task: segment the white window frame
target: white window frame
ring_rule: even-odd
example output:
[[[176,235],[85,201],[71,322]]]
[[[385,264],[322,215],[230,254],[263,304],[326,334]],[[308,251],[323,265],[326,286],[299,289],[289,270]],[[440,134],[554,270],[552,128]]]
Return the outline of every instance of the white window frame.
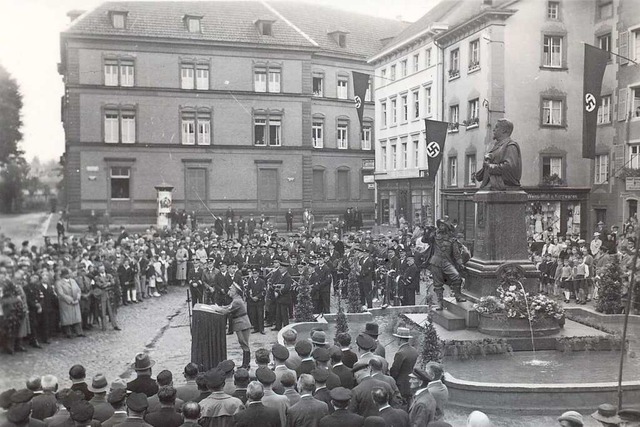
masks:
[[[396,65],[394,64],[390,66],[390,79],[391,81],[395,81],[396,79]]]
[[[431,48],[427,48],[425,51],[425,68],[427,68],[431,67],[432,63],[431,54],[432,54],[432,50]]]
[[[104,80],[105,86],[116,87],[118,86],[123,87],[133,87],[135,84],[135,63],[133,59],[119,58],[115,59],[105,59],[104,64]]]
[[[324,76],[320,75],[313,75],[312,78],[312,88],[313,96],[318,97],[324,97]],[[319,84],[319,90],[317,91],[313,91],[313,80],[316,80],[314,79],[318,79],[320,83]]]
[[[406,94],[401,95],[401,119],[402,123],[406,123],[408,120],[408,94],[404,93]]]
[[[453,79],[460,76],[460,48],[455,48],[450,51],[450,55],[449,79]]]
[[[429,86],[425,88],[425,112],[427,117],[428,117],[432,115],[432,88],[433,87]]]
[[[372,136],[372,124],[367,122],[363,124],[361,140],[361,149],[364,150],[371,150]]]
[[[420,142],[419,137],[420,136],[416,135],[412,137],[413,154],[413,158],[414,162],[413,164],[414,168],[419,168],[419,163],[420,159],[419,154],[419,150]]]
[[[458,132],[459,128],[459,104],[457,104],[449,106],[449,132]]]
[[[211,117],[206,117],[199,115],[197,119],[197,145],[211,145]]]
[[[475,185],[474,176],[477,170],[477,160],[475,154],[466,154],[466,162],[467,180],[466,185]]]
[[[111,144],[120,142],[119,134],[119,112],[116,110],[106,110],[104,113],[104,142]]]
[[[187,30],[191,33],[201,33],[201,19],[197,17],[188,17],[186,18],[187,22]]]
[[[130,200],[131,196],[131,168],[122,166],[111,166],[109,169],[109,181],[110,189],[109,200]],[[127,180],[129,189],[128,188],[129,197],[121,198],[112,197],[111,191],[113,191],[112,180],[114,179]],[[121,173],[126,170],[126,174]]]
[[[449,186],[457,186],[457,157],[455,156],[450,156],[448,159],[448,180]]]
[[[401,60],[400,64],[401,66],[401,77],[403,78],[407,76],[408,74],[408,61],[405,57],[405,59]]]
[[[256,139],[253,144],[256,146],[266,147],[268,144],[269,133],[268,132],[268,120],[266,116],[254,116],[253,121],[253,135]],[[263,128],[263,138],[260,142],[257,138],[257,132],[254,130],[259,126]]]
[[[479,126],[479,97],[469,101],[468,104],[468,119],[467,117],[468,122],[467,129],[474,128]]]
[[[480,68],[480,39],[476,39],[469,42],[469,62],[468,71],[474,71]]]
[[[195,70],[193,64],[181,64],[181,89],[188,90],[193,90],[195,87]]]
[[[549,1],[547,2],[546,13],[547,19],[555,20],[559,20],[560,18],[560,2],[558,1]]]
[[[269,93],[281,93],[281,84],[282,72],[280,68],[268,68],[268,74],[267,89]]]
[[[640,86],[636,86],[634,87],[630,87],[629,94],[631,106],[631,120],[635,121],[640,120]],[[626,113],[625,116],[626,118]]]
[[[121,111],[121,142],[124,144],[134,144],[136,141],[136,115],[134,111]]]
[[[348,149],[349,144],[349,140],[348,136],[349,132],[349,123],[344,121],[339,121],[337,125],[336,133],[337,137],[336,140],[336,144],[338,149],[344,149],[344,150]]]
[[[125,29],[126,23],[126,13],[112,12],[111,15],[111,23],[113,28],[118,29]]]
[[[382,141],[381,140],[380,145],[381,151],[380,149],[381,168],[379,168],[383,171],[387,171],[387,143],[386,141]]]
[[[559,99],[555,99],[543,98],[542,103],[542,126],[555,126],[559,127],[563,126],[563,115],[564,101]]]
[[[337,90],[336,97],[339,99],[348,99],[348,90],[349,78],[345,76],[339,76],[337,82]]]
[[[192,115],[188,117],[183,117],[181,121],[182,145],[196,145],[196,118]]]
[[[544,156],[542,161],[543,163],[543,169],[544,167],[545,161],[549,160],[549,177],[556,175],[562,180],[564,175],[563,166],[563,157],[557,156]],[[544,174],[543,177],[544,179]]]
[[[136,141],[136,128],[137,112],[131,109],[106,108],[103,113],[104,134],[103,137],[105,143],[112,144],[122,143],[123,144],[134,144]]]
[[[420,103],[419,90],[414,90],[413,92],[412,90],[413,111],[413,118],[415,119],[419,119],[420,117]]]
[[[633,169],[640,169],[640,143],[628,144],[628,155],[627,162],[626,166]]]
[[[318,119],[312,120],[312,141],[313,147],[319,149],[323,148],[324,144],[324,121]]]
[[[268,129],[269,133],[268,136],[269,138],[267,142],[269,146],[278,146],[278,147],[282,145],[282,117],[276,116],[270,116],[268,120]],[[275,136],[273,141],[272,143],[272,136]]]
[[[597,114],[597,124],[611,124],[611,103],[612,95],[605,95],[601,96]]]
[[[598,47],[603,50],[605,50],[609,52],[611,52],[612,42],[612,33],[608,33],[597,37]]]
[[[195,89],[200,90],[209,90],[210,74],[209,65],[199,64],[195,68]]]
[[[397,140],[394,139],[391,144],[391,170],[397,170]]]
[[[563,68],[563,41],[564,37],[559,35],[543,35],[543,67],[550,68]]]
[[[609,154],[601,154],[595,156],[594,181],[595,184],[603,184],[609,182]]]
[[[267,85],[268,71],[267,67],[255,67],[254,70],[254,92],[267,93]]]
[[[408,152],[408,144],[407,139],[408,138],[405,137],[401,138],[401,168],[404,169],[408,169],[409,165]]]
[[[392,126],[397,124],[397,98],[392,98],[394,99],[391,99],[390,109],[391,119],[391,124]]]
[[[420,62],[420,56],[419,52],[413,55],[413,72],[416,73],[419,71]]]
[[[387,113],[387,103],[386,101],[382,101],[380,102],[381,118],[381,127],[386,127],[387,125],[388,114]]]

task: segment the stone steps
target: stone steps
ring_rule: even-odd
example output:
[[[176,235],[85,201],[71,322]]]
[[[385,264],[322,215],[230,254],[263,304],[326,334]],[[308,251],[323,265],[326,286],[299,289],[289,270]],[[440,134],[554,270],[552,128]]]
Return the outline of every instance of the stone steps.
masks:
[[[446,310],[439,311],[433,310],[431,313],[432,321],[440,325],[444,328],[450,331],[455,330],[462,330],[466,329],[466,323],[465,318],[455,314],[449,310],[445,309]]]
[[[444,298],[444,305],[445,309],[449,311],[453,314],[464,319],[466,324],[467,328],[477,328],[479,321],[478,314],[473,307],[474,303],[470,301],[460,302],[456,302],[454,298]]]

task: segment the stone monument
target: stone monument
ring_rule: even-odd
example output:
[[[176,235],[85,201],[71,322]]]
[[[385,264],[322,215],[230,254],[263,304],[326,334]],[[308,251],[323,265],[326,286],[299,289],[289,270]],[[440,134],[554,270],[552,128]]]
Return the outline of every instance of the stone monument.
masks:
[[[467,269],[465,289],[467,294],[475,298],[494,294],[502,274],[510,274],[518,276],[528,292],[537,292],[537,281],[538,273],[534,265],[528,258],[527,240],[526,236],[525,207],[528,199],[526,192],[521,189],[522,159],[518,143],[511,139],[513,124],[506,119],[499,119],[494,127],[493,135],[495,143],[485,155],[483,166],[475,175],[476,180],[481,183],[480,188],[473,198],[476,209],[476,222],[474,240],[474,253],[472,259],[466,265]]]

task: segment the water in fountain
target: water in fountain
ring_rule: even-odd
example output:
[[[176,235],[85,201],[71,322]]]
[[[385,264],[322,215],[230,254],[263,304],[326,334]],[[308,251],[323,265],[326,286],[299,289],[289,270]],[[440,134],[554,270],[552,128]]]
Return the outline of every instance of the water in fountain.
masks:
[[[536,353],[534,333],[533,329],[531,312],[527,297],[527,293],[521,281],[517,281],[521,288],[522,289],[527,309],[528,321],[530,329],[531,343],[532,343],[533,359],[524,362],[525,364],[533,366],[546,366],[550,364],[550,361],[540,360],[536,358]]]

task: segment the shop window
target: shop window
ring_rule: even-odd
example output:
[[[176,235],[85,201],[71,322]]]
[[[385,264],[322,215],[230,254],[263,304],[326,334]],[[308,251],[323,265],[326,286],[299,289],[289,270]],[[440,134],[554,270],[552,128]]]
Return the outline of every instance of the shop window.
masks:
[[[130,199],[130,181],[131,169],[128,167],[110,167],[110,198],[114,200],[126,200]]]
[[[608,182],[609,172],[609,154],[603,154],[595,156],[595,171],[594,184],[602,184]]]

